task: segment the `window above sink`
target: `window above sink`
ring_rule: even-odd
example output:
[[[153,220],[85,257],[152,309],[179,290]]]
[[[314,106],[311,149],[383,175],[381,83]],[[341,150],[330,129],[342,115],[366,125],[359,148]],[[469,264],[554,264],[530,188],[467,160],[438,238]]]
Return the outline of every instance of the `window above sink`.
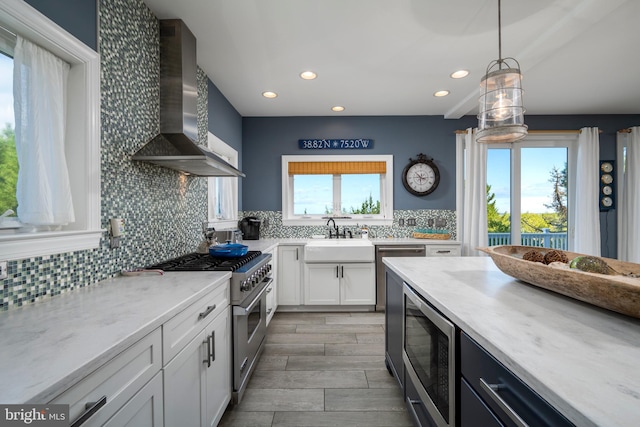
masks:
[[[325,225],[328,217],[332,217],[340,221],[340,225],[353,225],[365,223],[369,225],[391,225],[393,220],[393,155],[284,155],[282,159],[282,203],[283,225]]]

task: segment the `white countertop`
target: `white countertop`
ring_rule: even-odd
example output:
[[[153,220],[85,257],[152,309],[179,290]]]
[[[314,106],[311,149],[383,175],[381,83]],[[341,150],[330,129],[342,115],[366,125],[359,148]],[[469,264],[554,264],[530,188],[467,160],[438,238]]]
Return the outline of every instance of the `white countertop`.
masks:
[[[228,272],[179,272],[132,277],[119,277],[53,297],[52,299],[0,313],[0,376],[2,383],[0,387],[0,402],[4,404],[17,403],[46,403],[123,350],[157,328],[168,319],[218,286],[224,286],[232,274]]]
[[[640,419],[640,320],[605,310],[518,281],[500,272],[489,257],[454,257],[428,258],[385,258],[384,263],[397,273],[439,310],[577,426],[637,426]]]

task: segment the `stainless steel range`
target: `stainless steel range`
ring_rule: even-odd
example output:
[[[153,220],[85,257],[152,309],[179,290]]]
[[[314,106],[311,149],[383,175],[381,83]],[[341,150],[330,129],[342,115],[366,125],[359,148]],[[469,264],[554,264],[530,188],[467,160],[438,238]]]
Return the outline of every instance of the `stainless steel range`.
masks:
[[[266,335],[266,291],[272,280],[271,254],[263,254],[258,251],[249,251],[246,255],[238,258],[216,258],[208,254],[192,253],[148,267],[168,271],[232,271],[230,289],[233,319],[233,397],[234,403],[240,403],[250,377],[256,366],[263,349]]]

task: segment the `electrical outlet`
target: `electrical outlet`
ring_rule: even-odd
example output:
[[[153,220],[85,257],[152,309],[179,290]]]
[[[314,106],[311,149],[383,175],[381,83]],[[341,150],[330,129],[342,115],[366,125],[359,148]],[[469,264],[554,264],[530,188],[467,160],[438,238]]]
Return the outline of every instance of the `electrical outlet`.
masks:
[[[398,219],[398,225],[400,226],[404,226],[405,224],[405,220],[403,218],[399,218],[401,219]]]
[[[416,219],[414,218],[409,218],[407,221],[407,225],[410,226],[416,226]]]
[[[8,277],[7,266],[7,261],[0,261],[0,280],[5,279]]]

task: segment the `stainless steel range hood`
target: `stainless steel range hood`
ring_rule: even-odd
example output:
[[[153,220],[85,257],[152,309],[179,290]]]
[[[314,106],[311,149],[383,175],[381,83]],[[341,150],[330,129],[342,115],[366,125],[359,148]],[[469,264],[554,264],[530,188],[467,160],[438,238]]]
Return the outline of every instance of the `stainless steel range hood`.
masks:
[[[197,84],[196,39],[182,20],[160,20],[160,134],[152,139],[131,157],[134,160],[146,162],[198,176],[245,176],[243,173],[206,148],[195,143],[197,139]]]

